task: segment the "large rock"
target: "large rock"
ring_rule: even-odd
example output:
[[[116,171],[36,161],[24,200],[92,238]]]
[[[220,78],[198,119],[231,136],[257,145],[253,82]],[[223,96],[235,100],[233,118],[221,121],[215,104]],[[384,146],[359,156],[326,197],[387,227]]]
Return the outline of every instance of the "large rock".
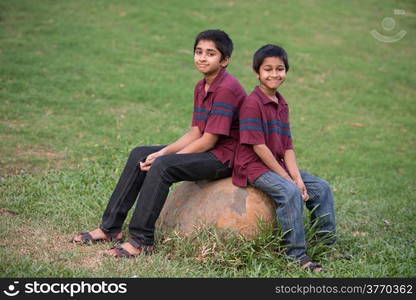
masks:
[[[272,222],[276,219],[275,206],[274,202],[265,194],[259,190],[250,186],[246,188],[239,188],[233,185],[230,178],[226,178],[220,180],[212,181],[182,182],[174,191],[170,193],[163,208],[158,220],[158,226],[163,228],[173,228],[185,234],[189,234],[203,225],[214,225],[220,228],[234,229],[248,238],[254,237],[257,232],[259,218],[267,222]]]

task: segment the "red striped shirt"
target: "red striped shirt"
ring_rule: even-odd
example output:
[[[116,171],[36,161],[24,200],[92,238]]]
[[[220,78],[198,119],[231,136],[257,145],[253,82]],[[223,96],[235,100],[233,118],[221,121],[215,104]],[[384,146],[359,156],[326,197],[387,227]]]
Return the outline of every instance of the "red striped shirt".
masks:
[[[194,109],[192,121],[192,126],[197,126],[202,134],[206,132],[219,135],[219,139],[214,147],[210,152],[214,154],[222,163],[228,162],[232,167],[235,150],[238,144],[239,134],[239,128],[238,113],[241,105],[246,96],[245,92],[239,81],[225,71],[225,69],[221,69],[205,94],[205,78],[198,82],[194,91]]]
[[[233,183],[238,186],[247,186],[247,181],[254,182],[257,178],[270,170],[262,161],[253,150],[253,145],[264,144],[269,148],[280,165],[286,169],[285,164],[283,160],[285,151],[293,148],[289,122],[289,112],[287,103],[280,93],[276,92],[278,104],[264,94],[258,86],[245,100],[240,110],[240,144],[237,149],[235,157],[233,176]]]

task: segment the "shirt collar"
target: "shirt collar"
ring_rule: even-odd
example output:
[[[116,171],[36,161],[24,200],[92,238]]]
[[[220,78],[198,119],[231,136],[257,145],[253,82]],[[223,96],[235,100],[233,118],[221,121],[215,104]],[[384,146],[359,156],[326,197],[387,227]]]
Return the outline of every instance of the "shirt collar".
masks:
[[[215,78],[214,79],[209,88],[207,92],[214,92],[218,86],[227,75],[229,73],[227,73],[225,68],[221,68],[219,72]],[[202,86],[204,87],[206,82],[204,78]]]
[[[256,86],[254,91],[257,96],[262,102],[263,104],[274,103],[276,104],[277,103],[263,93],[259,86]],[[276,92],[276,96],[278,99],[279,104],[283,105],[287,105],[287,104],[283,96],[277,91]]]

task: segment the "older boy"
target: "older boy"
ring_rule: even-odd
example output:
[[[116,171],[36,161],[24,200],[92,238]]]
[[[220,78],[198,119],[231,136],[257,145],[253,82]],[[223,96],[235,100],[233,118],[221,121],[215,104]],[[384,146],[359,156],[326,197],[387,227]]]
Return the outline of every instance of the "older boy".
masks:
[[[312,262],[306,254],[306,248],[303,211],[303,202],[306,201],[307,208],[312,211],[312,221],[318,220],[318,233],[331,236],[328,240],[329,244],[334,242],[335,226],[335,217],[332,192],[328,184],[323,180],[298,169],[292,143],[289,121],[289,113],[288,106],[284,98],[276,89],[284,83],[289,66],[286,51],[277,45],[266,45],[257,50],[253,58],[253,68],[259,80],[259,84],[244,102],[240,110],[240,144],[236,153],[233,175],[233,183],[238,186],[247,186],[248,183],[260,189],[270,196],[277,204],[277,217],[282,226],[285,242],[288,246],[286,253],[289,257],[299,261],[302,267],[318,272],[322,270],[321,266]]]
[[[133,149],[104,213],[100,227],[90,232],[85,232],[73,238],[76,243],[89,243],[99,241],[117,241],[122,238],[121,229],[129,210],[139,195],[135,209],[129,225],[130,238],[125,243],[117,244],[105,253],[117,257],[131,257],[144,253],[149,253],[153,251],[155,224],[169,192],[169,188],[174,182],[224,178],[231,176],[234,152],[237,145],[239,136],[238,111],[246,95],[243,88],[237,80],[226,72],[226,68],[230,60],[233,48],[232,41],[225,32],[218,30],[207,30],[197,35],[194,46],[194,62],[197,69],[203,74],[204,78],[197,83],[194,92],[194,109],[190,131],[173,143],[167,146],[146,146]]]

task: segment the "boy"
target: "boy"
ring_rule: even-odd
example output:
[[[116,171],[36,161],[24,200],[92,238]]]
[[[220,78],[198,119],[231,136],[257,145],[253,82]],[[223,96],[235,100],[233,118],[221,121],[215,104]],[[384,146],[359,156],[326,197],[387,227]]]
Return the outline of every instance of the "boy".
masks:
[[[266,45],[257,50],[253,58],[253,68],[260,83],[246,99],[240,109],[240,144],[237,149],[233,173],[233,184],[244,187],[248,183],[268,194],[277,204],[277,217],[282,226],[283,232],[287,232],[284,237],[284,241],[288,246],[286,253],[288,257],[299,261],[302,268],[318,272],[322,271],[321,266],[313,262],[306,254],[303,209],[304,200],[308,209],[312,211],[312,220],[318,220],[318,228],[320,235],[325,234],[330,236],[329,244],[335,242],[335,218],[332,192],[328,184],[323,180],[298,169],[292,144],[289,122],[288,106],[284,98],[277,90],[284,82],[289,66],[286,51],[280,47],[273,45]]]
[[[122,237],[121,229],[128,212],[139,195],[133,215],[129,224],[129,232],[131,236],[125,243],[118,244],[106,251],[106,254],[116,257],[133,257],[143,253],[151,253],[154,249],[154,236],[155,224],[166,199],[172,183],[182,181],[193,181],[209,179],[218,179],[231,176],[234,153],[238,142],[239,131],[238,116],[239,107],[246,96],[245,91],[237,80],[226,72],[226,68],[229,62],[233,49],[232,41],[225,32],[218,30],[207,30],[197,35],[194,46],[194,63],[197,69],[203,74],[204,78],[197,83],[194,92],[194,109],[190,131],[173,143],[167,146],[146,146],[133,149],[103,215],[100,227],[90,232],[85,232],[73,238],[74,243],[90,243],[100,241],[119,241]]]

